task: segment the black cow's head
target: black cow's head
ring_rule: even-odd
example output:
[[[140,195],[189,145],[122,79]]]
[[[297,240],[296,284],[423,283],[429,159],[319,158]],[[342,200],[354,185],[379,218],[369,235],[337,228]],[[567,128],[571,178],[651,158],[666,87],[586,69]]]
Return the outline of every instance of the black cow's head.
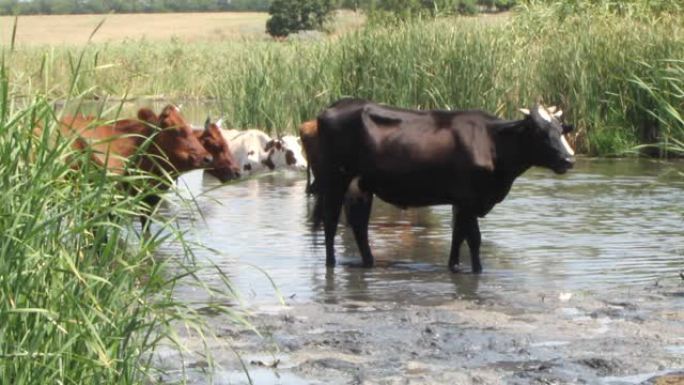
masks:
[[[562,111],[552,107],[546,108],[537,104],[531,110],[521,109],[529,121],[528,128],[530,137],[529,142],[530,147],[529,152],[533,166],[534,165],[548,168],[559,174],[563,174],[574,165],[574,152],[564,135],[572,131],[574,126],[562,124],[559,119],[562,115]]]

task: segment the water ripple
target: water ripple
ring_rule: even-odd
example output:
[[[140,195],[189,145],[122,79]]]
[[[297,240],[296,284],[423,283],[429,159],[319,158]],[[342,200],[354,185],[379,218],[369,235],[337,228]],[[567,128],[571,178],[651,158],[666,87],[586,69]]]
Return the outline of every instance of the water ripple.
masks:
[[[314,200],[304,195],[305,179],[299,174],[269,175],[217,188],[214,180],[199,173],[188,174],[179,183],[194,195],[203,218],[195,214],[196,207],[166,206],[166,215],[175,215],[197,240],[218,253],[203,249],[195,250],[199,259],[213,262],[229,275],[242,293],[254,302],[274,302],[275,298],[271,282],[262,271],[267,272],[285,296],[294,300],[332,302],[343,299],[426,303],[458,297],[486,296],[493,291],[537,290],[550,288],[592,291],[618,290],[676,275],[684,266],[684,178],[668,170],[684,170],[683,164],[642,161],[611,161],[582,161],[566,176],[558,177],[545,170],[531,170],[518,180],[507,199],[481,221],[483,240],[481,255],[486,273],[481,276],[445,272],[451,234],[451,208],[443,206],[402,211],[376,200],[371,220],[370,235],[378,266],[368,271],[343,265],[349,262],[359,262],[359,256],[350,231],[341,223],[337,243],[338,258],[342,265],[332,270],[324,268],[323,233],[311,234],[309,219]],[[202,278],[211,283],[220,281],[220,274],[207,272]],[[164,255],[175,255],[177,246],[171,245],[164,251]]]

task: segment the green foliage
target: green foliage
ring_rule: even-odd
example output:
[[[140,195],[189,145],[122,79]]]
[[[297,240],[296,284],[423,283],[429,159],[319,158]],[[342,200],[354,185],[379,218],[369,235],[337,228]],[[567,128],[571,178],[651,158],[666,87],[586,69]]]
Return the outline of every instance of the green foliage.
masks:
[[[517,0],[371,0],[366,3],[365,9],[372,21],[377,21],[381,24],[388,20],[399,20],[404,21],[414,17],[437,16],[446,16],[455,14],[472,15],[479,13],[481,10],[492,11],[508,10],[515,5]]]
[[[181,232],[169,221],[154,219],[155,229],[147,238],[138,236],[137,216],[146,211],[141,195],[127,194],[123,186],[147,185],[146,191],[153,193],[151,179],[167,184],[151,175],[136,173],[121,175],[109,173],[90,162],[90,154],[74,150],[71,141],[59,135],[52,104],[31,90],[23,89],[21,95],[29,98],[16,102],[17,82],[10,78],[12,71],[4,65],[13,56],[4,50],[0,73],[0,230],[0,381],[4,384],[22,385],[39,384],[148,384],[156,381],[158,377],[150,362],[154,350],[161,343],[173,347],[175,329],[174,322],[198,331],[203,327],[194,309],[174,299],[173,289],[182,278],[197,272]],[[179,242],[177,263],[170,264],[156,256],[160,246],[168,242]],[[78,56],[72,57],[67,89],[76,89],[83,61]]]
[[[638,87],[644,94],[637,105],[650,117],[651,131],[655,136],[649,143],[656,143],[646,146],[646,150],[655,150],[658,155],[665,156],[672,153],[684,157],[684,60],[669,60],[654,67],[646,63],[641,64],[646,67],[646,75],[636,75],[629,81]]]
[[[10,15],[15,14],[69,14],[102,13],[160,12],[213,11],[264,11],[268,9],[271,0],[138,0],[28,0],[24,1],[16,0],[0,0],[0,14]]]
[[[490,10],[506,11],[514,7],[518,2],[518,0],[478,0],[478,4],[483,7]]]
[[[219,100],[228,123],[236,127],[258,127],[273,131],[294,130],[302,120],[313,118],[327,104],[342,96],[366,97],[381,102],[415,108],[480,108],[508,117],[516,117],[517,108],[530,105],[538,100],[562,106],[569,121],[576,125],[575,141],[580,152],[596,155],[622,154],[640,144],[684,139],[684,133],[675,125],[676,119],[668,118],[672,129],[660,121],[672,105],[681,115],[682,101],[674,97],[678,83],[666,79],[682,75],[672,70],[674,61],[684,57],[684,33],[681,14],[633,18],[612,14],[581,14],[560,20],[547,5],[492,19],[462,17],[418,20],[363,29],[331,39],[312,42],[292,41],[282,44],[259,41],[182,44],[178,42],[101,45],[88,52],[78,90],[102,94],[163,95],[170,97],[207,97]],[[69,48],[54,49],[48,56],[42,48],[20,48],[14,54],[14,77],[32,86],[43,83],[46,91],[63,90],[68,86],[61,80],[69,78]],[[634,81],[640,78],[647,88]]]
[[[545,8],[553,14],[562,19],[583,14],[594,16],[601,14],[606,15],[614,15],[638,18],[648,18],[655,14],[670,13],[676,13],[684,10],[684,3],[679,1],[667,0],[519,0],[523,5],[529,8]]]
[[[331,0],[274,0],[269,9],[270,17],[266,24],[266,30],[271,36],[278,37],[285,37],[292,33],[305,30],[321,30],[329,15],[332,9],[332,5]]]
[[[456,8],[460,14],[469,15],[473,15],[478,13],[478,5],[475,0],[461,0],[456,3]]]

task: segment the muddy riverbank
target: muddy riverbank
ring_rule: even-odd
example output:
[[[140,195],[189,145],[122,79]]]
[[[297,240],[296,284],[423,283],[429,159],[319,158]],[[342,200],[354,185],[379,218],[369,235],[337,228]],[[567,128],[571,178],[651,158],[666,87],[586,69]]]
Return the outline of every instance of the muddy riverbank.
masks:
[[[392,301],[382,302],[345,300],[332,304],[304,303],[289,299],[286,306],[264,306],[253,309],[251,320],[263,336],[259,337],[247,329],[224,325],[220,318],[209,320],[218,338],[208,342],[217,365],[213,378],[217,384],[249,384],[236,355],[228,347],[227,343],[240,354],[255,384],[608,384],[641,384],[653,377],[684,370],[684,286],[674,279],[667,279],[657,285],[632,290],[628,293],[604,295],[546,291],[521,295],[497,295],[480,299],[455,299],[425,306]],[[206,358],[191,353],[186,363],[190,383],[203,384],[208,380],[208,364]],[[197,351],[203,351],[194,337],[187,340]],[[163,360],[168,363],[178,363],[171,354]]]
[[[204,217],[200,220],[171,204],[164,215],[177,215],[211,251],[197,250],[198,259],[212,262],[228,274],[240,292],[260,337],[248,328],[229,324],[225,318],[208,312],[205,319],[216,336],[203,345],[202,339],[180,327],[178,332],[189,351],[181,356],[169,349],[160,349],[155,362],[168,372],[160,377],[161,383],[175,382],[186,375],[190,383],[254,384],[600,384],[615,385],[648,383],[653,377],[671,374],[674,382],[650,381],[658,384],[684,383],[673,374],[684,371],[684,281],[678,274],[684,267],[684,186],[676,173],[682,165],[627,161],[584,161],[566,177],[559,178],[535,169],[519,180],[507,200],[482,222],[484,275],[450,274],[445,269],[450,230],[448,207],[401,211],[380,203],[373,209],[371,236],[379,266],[366,270],[343,265],[359,258],[352,237],[344,227],[337,248],[343,266],[325,269],[322,237],[308,231],[307,213],[312,202],[303,195],[304,181],[301,175],[268,176],[213,190],[214,182],[194,176],[185,181],[192,192],[208,191],[196,199]],[[200,307],[213,299],[190,287],[180,287],[176,295]],[[202,278],[207,285],[218,284],[220,277],[208,270]],[[280,304],[270,282],[276,283],[286,304]],[[252,264],[270,273],[269,280]],[[172,246],[163,254],[173,259]]]

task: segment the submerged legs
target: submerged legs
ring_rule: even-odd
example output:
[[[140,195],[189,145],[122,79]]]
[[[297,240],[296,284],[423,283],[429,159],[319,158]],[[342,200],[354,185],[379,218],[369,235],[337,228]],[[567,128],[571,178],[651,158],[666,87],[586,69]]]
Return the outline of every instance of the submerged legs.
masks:
[[[449,262],[448,267],[452,272],[456,272],[460,271],[459,262],[459,249],[462,242],[466,240],[470,249],[473,273],[482,273],[482,267],[479,255],[481,242],[481,236],[477,216],[465,211],[458,211],[454,205],[452,211],[454,214],[454,223],[452,233],[452,242]]]
[[[372,267],[374,263],[374,259],[370,249],[368,237],[368,226],[372,203],[373,195],[368,193],[359,198],[348,199],[345,205],[347,219],[353,231],[357,246],[361,254],[363,262],[363,267]]]
[[[320,198],[323,198],[323,217],[325,238],[326,254],[326,266],[331,267],[335,265],[335,257],[334,242],[341,209],[343,202],[343,195],[336,192],[333,194],[329,194]]]

